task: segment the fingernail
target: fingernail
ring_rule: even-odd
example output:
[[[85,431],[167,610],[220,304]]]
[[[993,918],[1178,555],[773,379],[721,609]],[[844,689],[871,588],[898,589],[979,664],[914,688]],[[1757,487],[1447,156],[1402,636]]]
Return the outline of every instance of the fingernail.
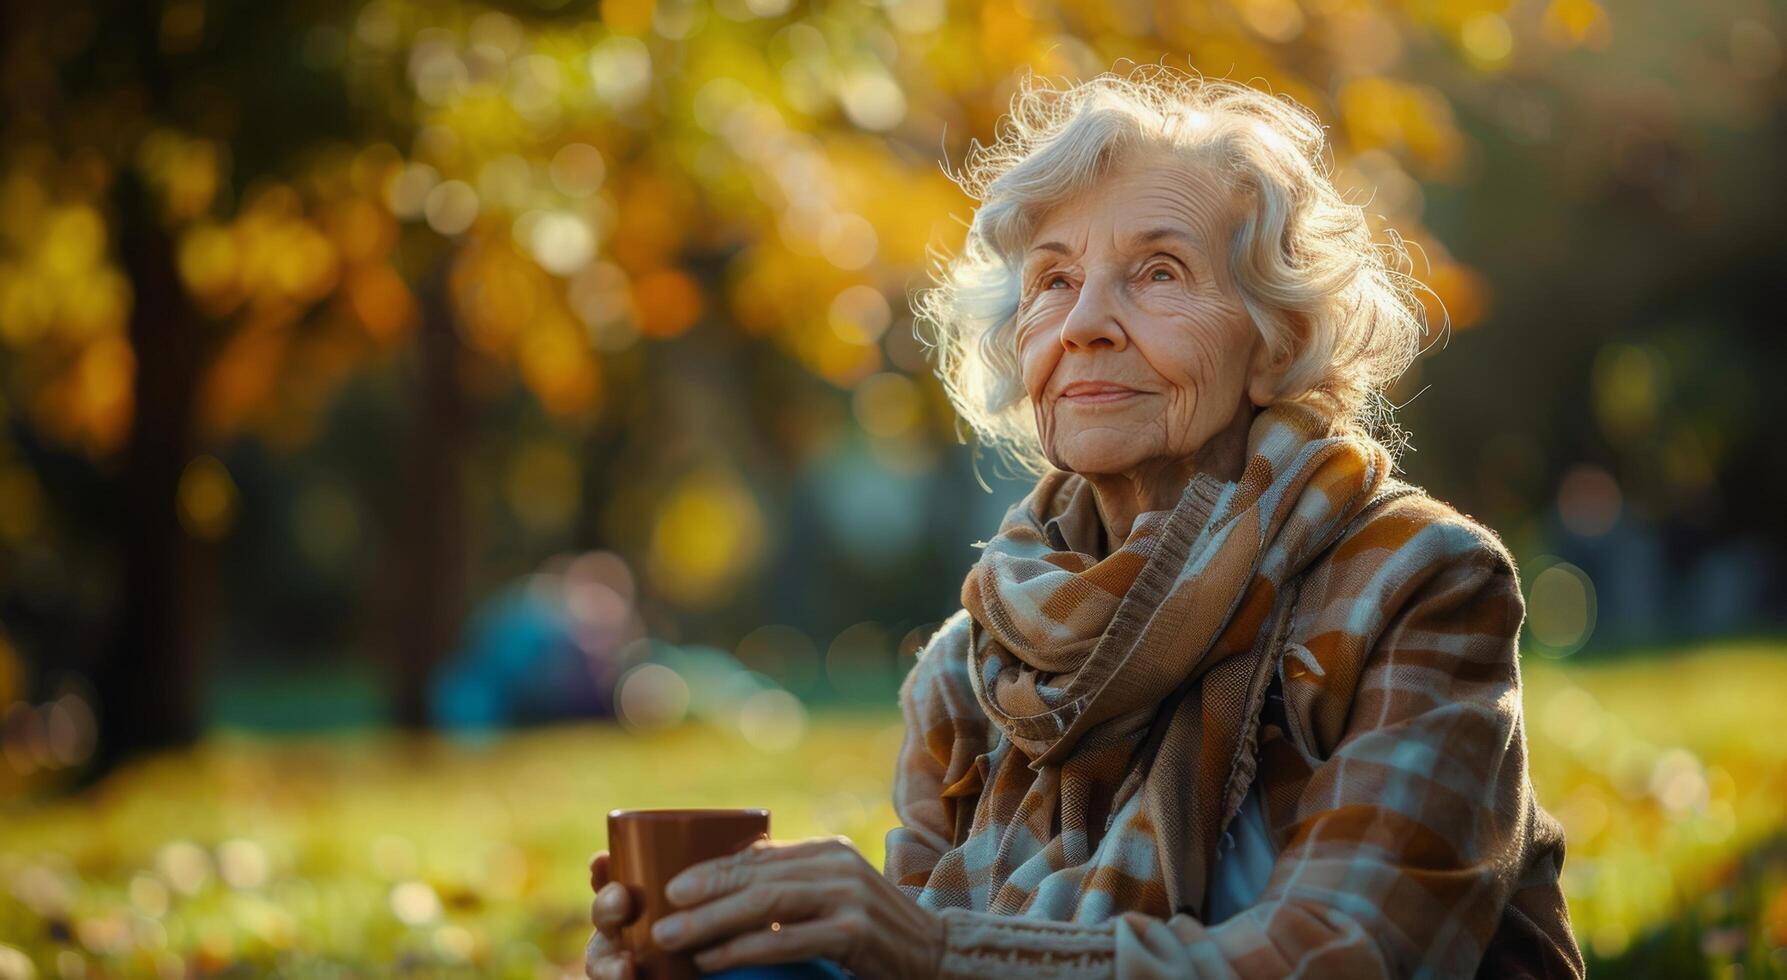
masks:
[[[683,929],[683,924],[680,916],[671,916],[660,920],[653,925],[652,932],[654,939],[660,943],[673,943],[681,936]]]
[[[666,894],[669,899],[680,904],[692,898],[695,892],[693,876],[686,874],[679,874],[666,885]]]
[[[603,886],[599,896],[599,899],[605,908],[612,910],[618,910],[625,897],[625,888],[616,881]]]

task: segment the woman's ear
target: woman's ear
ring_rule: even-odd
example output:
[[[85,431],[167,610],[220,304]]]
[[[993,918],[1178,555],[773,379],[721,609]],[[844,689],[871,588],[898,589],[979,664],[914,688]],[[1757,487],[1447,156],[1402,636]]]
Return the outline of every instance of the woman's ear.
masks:
[[[1257,406],[1264,407],[1277,400],[1279,393],[1279,384],[1292,358],[1288,352],[1275,358],[1264,338],[1257,338],[1251,360],[1247,387],[1248,397]]]
[[[1303,338],[1307,336],[1307,318],[1303,313],[1287,312],[1285,316],[1293,332],[1292,345],[1275,356],[1263,335],[1256,331],[1247,387],[1249,399],[1263,408],[1280,398],[1283,379],[1290,369],[1302,347]]]

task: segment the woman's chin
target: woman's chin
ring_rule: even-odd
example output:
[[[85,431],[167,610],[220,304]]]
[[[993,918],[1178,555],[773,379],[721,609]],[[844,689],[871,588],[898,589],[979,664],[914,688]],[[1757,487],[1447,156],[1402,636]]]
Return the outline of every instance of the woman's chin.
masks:
[[[1059,456],[1058,466],[1084,476],[1094,476],[1124,473],[1134,469],[1144,457],[1137,453],[1135,443],[1126,444],[1116,443],[1075,448]]]

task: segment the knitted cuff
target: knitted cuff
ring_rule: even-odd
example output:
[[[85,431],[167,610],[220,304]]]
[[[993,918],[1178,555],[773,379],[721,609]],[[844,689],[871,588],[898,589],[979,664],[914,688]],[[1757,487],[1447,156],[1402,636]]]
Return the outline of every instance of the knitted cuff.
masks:
[[[944,980],[966,980],[970,978],[1021,977],[1043,980],[1107,980],[1113,975],[1115,963],[1115,934],[1111,922],[1089,925],[993,914],[954,907],[942,910],[944,949],[938,976]]]

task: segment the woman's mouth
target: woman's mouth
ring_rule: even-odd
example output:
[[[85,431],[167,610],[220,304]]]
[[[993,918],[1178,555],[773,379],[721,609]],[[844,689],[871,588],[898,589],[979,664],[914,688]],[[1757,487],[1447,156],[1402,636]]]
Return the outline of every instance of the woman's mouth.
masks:
[[[1098,382],[1076,382],[1063,389],[1060,396],[1064,400],[1077,404],[1099,404],[1120,401],[1141,394],[1137,390],[1120,385]]]

